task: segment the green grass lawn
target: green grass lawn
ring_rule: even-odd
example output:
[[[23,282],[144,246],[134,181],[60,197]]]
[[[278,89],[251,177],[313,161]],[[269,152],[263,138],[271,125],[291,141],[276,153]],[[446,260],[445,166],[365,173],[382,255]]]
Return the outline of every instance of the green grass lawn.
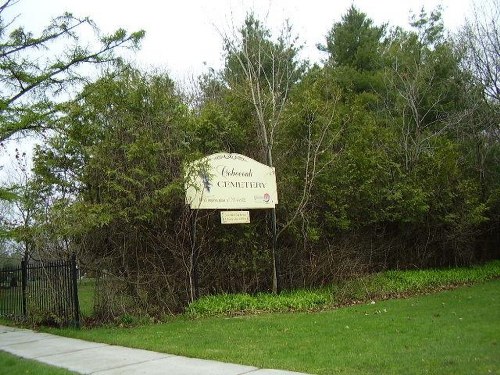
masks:
[[[97,328],[77,330],[71,329],[45,329],[49,332],[84,339],[183,355],[251,365],[267,368],[279,368],[321,374],[500,374],[500,279],[473,286],[405,299],[389,300],[374,303],[370,302],[335,310],[310,313],[287,313],[252,315],[237,317],[213,317],[196,319],[174,318],[168,323],[127,328]]]
[[[22,374],[45,375],[67,375],[74,374],[73,372],[63,369],[47,365],[36,361],[24,359],[5,352],[0,351],[0,374]]]
[[[93,311],[94,298],[95,290],[95,279],[82,279],[78,281],[78,294],[80,309],[82,316],[87,317],[92,315]]]

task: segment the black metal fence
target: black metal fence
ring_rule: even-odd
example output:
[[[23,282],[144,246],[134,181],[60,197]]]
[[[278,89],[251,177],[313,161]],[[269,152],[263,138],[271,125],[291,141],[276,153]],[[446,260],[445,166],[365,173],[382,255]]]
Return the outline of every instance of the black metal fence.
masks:
[[[23,317],[39,323],[52,324],[61,326],[68,325],[80,326],[80,318],[77,281],[77,271],[76,258],[73,254],[70,260],[39,262],[30,262],[22,261],[20,267],[0,269],[0,315],[15,318]]]

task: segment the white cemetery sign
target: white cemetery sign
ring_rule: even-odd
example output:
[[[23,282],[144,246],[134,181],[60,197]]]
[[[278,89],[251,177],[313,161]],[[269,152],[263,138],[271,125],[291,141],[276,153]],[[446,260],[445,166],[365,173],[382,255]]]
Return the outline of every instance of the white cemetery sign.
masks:
[[[191,209],[257,209],[274,208],[278,202],[275,169],[245,156],[234,153],[217,153],[190,163],[186,168],[186,204],[189,204]]]

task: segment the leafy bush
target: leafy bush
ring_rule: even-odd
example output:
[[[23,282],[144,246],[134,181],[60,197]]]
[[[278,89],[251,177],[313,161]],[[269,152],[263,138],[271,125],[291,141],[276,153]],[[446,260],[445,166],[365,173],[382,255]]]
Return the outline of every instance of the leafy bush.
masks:
[[[196,301],[190,304],[186,310],[186,314],[191,317],[196,317],[220,315],[233,315],[245,313],[272,312],[303,311],[311,310],[323,307],[331,302],[331,295],[327,289],[314,291],[302,290],[281,293],[278,295],[274,295],[266,293],[260,293],[255,295],[243,294],[227,294],[203,297]]]
[[[464,285],[486,281],[500,276],[500,261],[494,261],[484,265],[465,268],[436,269],[418,270],[392,270],[370,275],[360,278],[343,282],[332,287],[333,297],[336,304],[345,304],[372,299],[390,298],[434,291],[460,285]]]
[[[266,312],[308,311],[361,302],[373,299],[381,299],[398,297],[435,291],[461,285],[483,282],[500,276],[500,261],[494,261],[484,265],[465,268],[414,270],[394,270],[373,274],[336,284],[328,288],[313,290],[301,290],[286,292],[276,295],[265,293],[260,293],[255,295],[243,294],[227,294],[203,297],[189,305],[185,312],[187,316],[193,318],[212,316],[246,314]]]

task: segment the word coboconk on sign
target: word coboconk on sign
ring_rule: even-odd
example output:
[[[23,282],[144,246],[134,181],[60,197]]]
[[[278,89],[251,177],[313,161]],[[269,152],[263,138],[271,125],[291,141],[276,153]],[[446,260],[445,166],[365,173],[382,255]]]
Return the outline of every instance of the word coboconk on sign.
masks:
[[[242,155],[234,153],[218,153],[203,158],[189,164],[186,170],[186,204],[189,204],[191,209],[251,209],[274,208],[278,201],[275,171],[273,168]]]

